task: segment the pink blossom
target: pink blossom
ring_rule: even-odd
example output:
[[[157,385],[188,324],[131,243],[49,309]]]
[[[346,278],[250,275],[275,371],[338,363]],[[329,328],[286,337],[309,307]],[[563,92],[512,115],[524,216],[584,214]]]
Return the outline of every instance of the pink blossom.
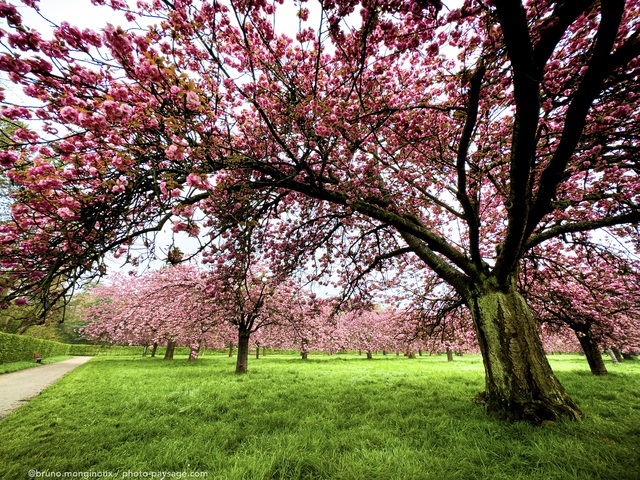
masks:
[[[186,93],[186,105],[189,110],[198,110],[200,106],[200,99],[197,93],[192,91],[190,91]]]
[[[57,209],[57,213],[62,219],[67,220],[73,220],[75,219],[79,216],[69,208],[67,207],[62,207]]]

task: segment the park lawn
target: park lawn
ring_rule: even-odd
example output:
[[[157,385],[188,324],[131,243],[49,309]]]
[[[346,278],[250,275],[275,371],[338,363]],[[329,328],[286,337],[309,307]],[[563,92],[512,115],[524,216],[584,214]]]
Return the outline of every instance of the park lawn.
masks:
[[[8,363],[0,364],[0,374],[9,373],[26,369],[33,368],[48,364],[55,363],[73,358],[73,356],[69,355],[59,355],[61,356],[56,356],[44,358],[41,363],[36,363],[35,360],[29,361],[14,362]]]
[[[149,479],[152,472],[208,472],[207,479],[541,479],[640,479],[640,361],[627,361],[620,365],[607,364],[611,375],[602,378],[590,375],[585,359],[577,356],[551,356],[551,361],[557,375],[587,415],[582,423],[561,423],[541,428],[522,423],[504,423],[490,419],[470,400],[483,386],[483,369],[480,357],[456,357],[452,363],[440,356],[411,358],[378,355],[372,361],[356,356],[312,356],[307,362],[292,356],[271,356],[250,360],[248,375],[234,375],[234,359],[222,355],[203,357],[199,361],[98,357],[72,372],[35,399],[0,422],[0,478],[28,478],[28,472],[110,472],[114,479],[144,471]]]

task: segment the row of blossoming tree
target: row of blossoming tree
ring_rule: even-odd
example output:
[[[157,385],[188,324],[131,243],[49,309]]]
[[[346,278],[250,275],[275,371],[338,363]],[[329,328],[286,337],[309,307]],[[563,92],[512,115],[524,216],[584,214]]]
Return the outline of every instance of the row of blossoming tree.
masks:
[[[289,280],[278,283],[262,269],[249,269],[242,272],[243,278],[229,277],[230,271],[217,272],[188,265],[177,265],[139,275],[114,275],[110,282],[92,289],[90,303],[84,314],[89,323],[81,332],[93,340],[119,344],[154,346],[168,345],[165,358],[172,358],[175,344],[191,348],[190,360],[195,360],[201,348],[217,348],[239,346],[235,373],[246,373],[250,344],[259,352],[261,347],[299,350],[305,359],[311,350],[332,353],[345,350],[364,352],[371,359],[373,352],[402,352],[411,358],[417,352],[447,352],[450,360],[454,353],[478,353],[478,346],[471,320],[463,309],[441,306],[442,297],[427,299],[413,298],[407,309],[350,303],[336,313],[335,300],[319,298]],[[629,284],[628,271],[612,284],[602,285],[602,276],[587,270],[583,262],[577,274],[576,285],[560,287],[547,278],[557,274],[556,270],[527,269],[527,275],[544,275],[544,283],[534,288],[530,282],[526,294],[532,297],[532,306],[538,315],[543,343],[547,352],[584,352],[594,375],[607,374],[600,351],[607,347],[635,351],[640,345],[640,331],[636,321],[639,304],[636,283]],[[601,252],[610,263],[615,259],[606,252]]]
[[[340,256],[351,268],[345,274],[356,280],[371,267],[408,260],[433,273],[463,304],[473,322],[485,366],[486,409],[493,416],[537,423],[563,417],[578,419],[583,415],[552,372],[543,350],[533,313],[517,286],[524,257],[551,241],[571,242],[577,234],[597,241],[596,229],[637,247],[640,216],[637,148],[640,136],[640,0],[396,0],[266,1],[226,0],[92,0],[123,13],[122,26],[107,25],[100,33],[62,22],[47,34],[26,25],[14,4],[0,0],[1,40],[0,68],[29,100],[4,98],[3,118],[28,125],[15,131],[12,145],[0,153],[0,165],[18,188],[10,222],[0,226],[2,271],[8,298],[38,293],[46,306],[79,282],[105,270],[105,254],[116,251],[132,262],[131,245],[152,245],[149,236],[174,221],[174,230],[212,239],[224,234],[231,224],[273,219],[275,234],[264,237],[264,247],[285,262],[315,263],[321,272]],[[287,9],[296,13],[299,25],[292,31]],[[21,0],[25,7],[38,9],[38,0]]]

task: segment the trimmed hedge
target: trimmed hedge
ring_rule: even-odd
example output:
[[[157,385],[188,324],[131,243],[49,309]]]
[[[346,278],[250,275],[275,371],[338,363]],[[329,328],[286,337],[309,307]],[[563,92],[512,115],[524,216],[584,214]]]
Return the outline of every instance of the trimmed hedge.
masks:
[[[68,355],[69,345],[64,344],[57,342],[19,335],[0,333],[0,363],[6,363],[24,361],[30,361],[34,359],[34,354],[37,353],[43,358],[61,355]]]
[[[24,335],[7,334],[0,332],[0,364],[24,361],[32,361],[36,352],[43,358],[60,355],[117,356],[123,356],[142,355],[144,347],[140,346],[120,346],[100,345],[66,344],[53,341],[40,339]],[[190,349],[186,347],[176,347],[174,355],[188,355]],[[158,347],[156,357],[164,356],[165,347]],[[149,347],[148,355],[151,349]]]

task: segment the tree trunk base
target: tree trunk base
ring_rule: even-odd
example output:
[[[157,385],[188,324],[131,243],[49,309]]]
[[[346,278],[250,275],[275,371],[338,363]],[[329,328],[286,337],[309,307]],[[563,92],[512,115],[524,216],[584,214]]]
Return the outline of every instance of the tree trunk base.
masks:
[[[482,293],[470,301],[476,331],[485,369],[485,392],[476,396],[476,403],[484,404],[489,417],[510,421],[524,421],[536,425],[563,420],[579,421],[582,417],[580,409],[565,391],[551,369],[540,340],[533,317],[526,303],[515,287],[500,289],[487,282],[484,286]]]
[[[486,392],[480,392],[473,398],[474,404],[483,405],[488,416],[495,419],[512,422],[519,421],[523,421],[535,425],[549,425],[556,422],[565,420],[576,421],[581,421],[584,416],[577,405],[569,399],[563,403],[559,404],[552,404],[551,402],[539,400],[532,400],[517,402],[512,401],[508,402],[495,398],[491,398]]]

